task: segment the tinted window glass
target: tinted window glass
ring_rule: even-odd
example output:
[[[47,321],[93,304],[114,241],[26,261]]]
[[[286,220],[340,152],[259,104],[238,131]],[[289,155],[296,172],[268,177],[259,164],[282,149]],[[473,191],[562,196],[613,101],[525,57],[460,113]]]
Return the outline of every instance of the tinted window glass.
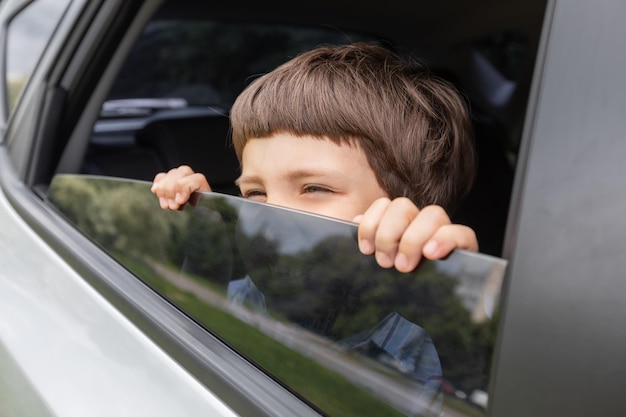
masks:
[[[57,176],[50,187],[49,200],[75,225],[149,285],[274,378],[329,415],[344,416],[442,415],[484,415],[491,364],[498,319],[498,305],[505,261],[488,256],[457,251],[444,261],[426,261],[414,273],[406,274],[378,267],[373,257],[360,254],[356,240],[356,227],[352,224],[215,193],[200,194],[198,203],[178,212],[162,211],[149,189],[151,184],[93,177]]]
[[[18,14],[11,22],[8,29],[7,38],[6,72],[7,76],[6,82],[10,109],[14,108],[17,98],[24,87],[27,80],[33,71],[37,62],[41,57],[50,37],[68,5],[70,0],[40,0],[34,2]]]

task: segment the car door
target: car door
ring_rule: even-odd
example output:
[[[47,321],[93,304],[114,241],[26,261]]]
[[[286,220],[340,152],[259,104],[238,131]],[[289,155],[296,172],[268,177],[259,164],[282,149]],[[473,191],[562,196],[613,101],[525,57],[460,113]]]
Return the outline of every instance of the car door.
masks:
[[[626,344],[626,335],[623,324],[626,313],[621,299],[626,290],[623,238],[625,234],[623,215],[625,203],[623,166],[626,100],[626,84],[623,79],[626,63],[623,42],[625,29],[620,17],[626,12],[624,2],[607,0],[591,3],[580,1],[552,1],[545,24],[544,35],[524,139],[523,162],[518,170],[508,244],[509,280],[491,414],[498,416],[555,416],[623,415],[626,409],[621,394],[625,373],[623,354]]]
[[[624,375],[621,356],[624,349],[622,247],[624,97],[623,4],[619,0],[476,3],[470,6],[456,2],[408,5],[404,2],[355,4],[348,2],[300,2],[305,12],[279,2],[256,3],[243,1],[219,5],[185,0],[165,4],[158,1],[52,1],[62,11],[46,14],[48,26],[37,48],[29,45],[31,66],[15,91],[8,82],[13,53],[22,52],[11,29],[30,9],[46,2],[2,0],[3,62],[2,144],[0,150],[2,269],[1,361],[0,411],[17,415],[155,413],[197,414],[209,410],[226,415],[297,415],[344,414],[332,401],[360,412],[384,390],[356,384],[368,399],[351,404],[338,388],[320,400],[310,387],[290,378],[308,374],[275,368],[228,331],[245,328],[240,334],[259,336],[260,320],[252,326],[243,319],[255,316],[274,290],[300,294],[303,283],[282,278],[273,289],[271,280],[227,274],[247,306],[240,316],[228,316],[228,283],[219,283],[227,303],[216,313],[224,322],[205,322],[206,314],[193,301],[194,290],[170,286],[173,281],[194,287],[185,274],[227,268],[193,252],[209,253],[225,243],[207,232],[196,235],[160,219],[161,214],[149,215],[147,184],[131,180],[179,157],[167,141],[180,132],[212,131],[224,143],[224,108],[180,109],[174,101],[156,105],[111,103],[127,97],[114,88],[144,30],[155,17],[206,17],[226,22],[269,23],[269,39],[286,42],[280,24],[308,25],[316,19],[345,36],[400,35],[399,49],[414,49],[455,74],[473,106],[478,127],[499,139],[504,122],[505,152],[495,146],[497,161],[483,173],[481,197],[468,218],[489,241],[483,248],[509,261],[500,296],[489,299],[502,309],[479,327],[459,305],[474,292],[457,280],[453,311],[467,321],[472,337],[443,322],[407,320],[425,329],[443,355],[441,389],[445,414],[508,416],[624,414],[620,391]],[[83,174],[83,183],[68,212],[48,194],[50,185],[67,174]],[[165,279],[146,272],[140,254],[153,251],[182,260]],[[306,303],[299,298],[272,296],[273,330],[284,324],[287,307]],[[166,253],[161,238],[173,230],[186,231],[186,252]],[[402,363],[390,358],[369,363],[400,379],[406,377]],[[99,179],[84,174],[127,177],[105,193],[91,187]],[[270,268],[281,272],[306,269],[296,260],[282,258]],[[454,336],[463,341],[491,340],[478,352],[467,353],[471,343],[455,349]],[[176,38],[169,48],[153,48],[175,58],[186,53]],[[378,315],[368,326],[405,323],[397,316]],[[275,340],[260,332],[284,362],[293,357]],[[228,62],[222,54],[219,64],[232,69],[241,58],[263,50],[255,47]],[[114,223],[115,199],[122,195],[127,213]],[[475,359],[473,372],[462,373],[463,355]],[[144,231],[140,217],[159,238],[137,239]],[[345,292],[342,306],[356,305],[352,290]],[[137,186],[144,191],[122,193],[113,189]],[[356,316],[332,321],[354,324],[363,318]],[[337,291],[346,289],[345,279],[336,279]],[[208,219],[199,213],[190,216],[201,224]],[[491,96],[480,88],[497,84]],[[278,260],[270,244],[260,245]],[[212,38],[214,42],[233,39],[233,35]],[[317,311],[315,333],[322,322]],[[515,168],[515,184],[508,183]]]

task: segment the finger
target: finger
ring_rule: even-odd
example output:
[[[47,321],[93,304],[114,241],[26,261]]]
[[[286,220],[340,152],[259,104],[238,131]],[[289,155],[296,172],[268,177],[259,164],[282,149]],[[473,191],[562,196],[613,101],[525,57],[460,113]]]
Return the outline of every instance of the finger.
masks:
[[[467,226],[456,224],[452,224],[440,227],[427,243],[424,247],[423,252],[424,256],[429,259],[440,259],[445,257],[451,253],[454,249],[463,249],[477,252],[479,249],[477,238],[474,230]]]
[[[399,240],[397,252],[393,262],[396,269],[402,272],[408,272],[414,270],[421,259],[424,250],[441,228],[450,225],[450,220],[444,209],[439,206],[425,206],[404,230]],[[442,235],[442,242],[446,244],[450,243],[448,235]],[[432,248],[438,251],[443,248]]]
[[[204,176],[204,175],[196,173],[182,178],[177,181],[174,188],[175,193],[173,200],[169,201],[169,209],[176,210],[182,208],[190,199],[194,191],[211,191],[211,189]]]
[[[352,219],[353,224],[354,223],[355,223],[359,224],[361,221],[363,217],[363,215],[361,214],[356,216]]]
[[[176,202],[176,198],[180,191],[180,184],[179,184],[186,175],[190,175],[194,172],[189,167],[185,166],[181,166],[169,170],[165,176],[158,182],[157,189],[157,193],[161,206],[161,207],[172,210],[178,210],[181,204]],[[165,201],[165,207],[163,207],[163,201]]]
[[[155,175],[151,188],[151,192],[155,194],[158,198],[159,204],[162,209],[169,209],[168,201],[164,193],[163,186],[163,181],[166,181],[167,174],[162,172]]]
[[[160,181],[161,181],[165,178],[167,174],[163,172],[159,172],[161,173],[156,174],[153,180],[153,183],[151,189],[152,192],[156,192],[157,188],[158,190],[158,185]]]
[[[380,220],[375,239],[375,254],[378,264],[384,267],[393,267],[396,263],[400,243],[406,232],[420,212],[413,202],[407,198],[395,198],[387,207]]]
[[[171,169],[166,173],[160,173],[155,176],[151,190],[158,197],[160,206],[164,209],[178,210],[182,208],[189,199],[192,193],[197,190],[208,191],[212,191],[204,175],[195,172],[188,166],[184,165],[179,167]]]
[[[375,201],[366,211],[364,214],[355,218],[359,222],[358,233],[358,242],[360,251],[367,255],[373,254],[375,249],[375,238],[379,223],[386,209],[391,202],[391,200],[387,198],[380,198]]]
[[[181,166],[176,168],[171,169],[166,173],[161,172],[155,175],[151,189],[158,197],[173,198],[173,195],[176,182],[185,176],[191,175],[194,173],[189,166]]]

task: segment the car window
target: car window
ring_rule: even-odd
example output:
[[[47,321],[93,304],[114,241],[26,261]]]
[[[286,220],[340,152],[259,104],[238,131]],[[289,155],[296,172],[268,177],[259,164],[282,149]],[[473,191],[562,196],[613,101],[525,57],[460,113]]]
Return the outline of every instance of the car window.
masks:
[[[453,415],[466,416],[484,415],[491,362],[498,325],[500,293],[506,261],[491,256],[457,251],[444,261],[426,261],[409,275],[378,267],[373,257],[359,253],[354,224],[217,193],[200,193],[198,203],[176,212],[161,210],[147,182],[87,176],[57,175],[51,185],[47,198],[71,223],[147,284],[258,367],[325,414],[333,416]]]
[[[70,2],[69,0],[36,0],[26,7],[12,19],[8,27],[6,42],[6,79],[4,80],[8,94],[8,107],[11,111],[15,106],[17,99],[43,53],[52,33]]]

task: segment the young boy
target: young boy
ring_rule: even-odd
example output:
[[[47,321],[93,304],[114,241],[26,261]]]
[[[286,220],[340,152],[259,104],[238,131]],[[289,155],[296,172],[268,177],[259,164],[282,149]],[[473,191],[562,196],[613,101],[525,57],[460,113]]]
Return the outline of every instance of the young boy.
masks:
[[[448,214],[461,196],[470,189],[474,175],[474,150],[468,113],[463,101],[453,87],[414,64],[403,60],[391,50],[372,43],[356,43],[345,46],[325,46],[303,53],[250,84],[236,100],[231,110],[232,139],[241,167],[241,175],[236,182],[245,198],[311,212],[358,223],[359,249],[366,254],[374,254],[380,266],[406,272],[414,270],[422,256],[432,259],[443,258],[456,248],[479,250],[475,233],[468,227],[451,223]],[[207,179],[186,165],[156,175],[152,190],[156,194],[163,209],[179,210],[196,190],[211,191]]]

